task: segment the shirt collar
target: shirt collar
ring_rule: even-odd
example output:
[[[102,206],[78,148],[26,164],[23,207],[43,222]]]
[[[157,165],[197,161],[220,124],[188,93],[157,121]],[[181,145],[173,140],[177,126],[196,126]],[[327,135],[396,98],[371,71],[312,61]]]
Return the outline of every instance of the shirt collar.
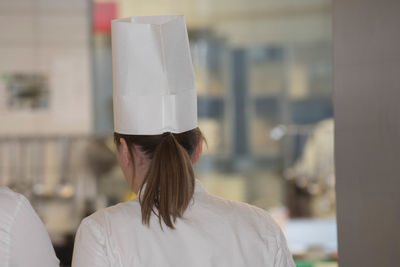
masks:
[[[195,193],[198,192],[206,192],[206,190],[200,180],[196,178],[195,181]]]
[[[194,191],[195,193],[200,192],[207,192],[203,185],[199,179],[195,178],[195,187]],[[144,190],[145,190],[146,184],[146,182],[142,187],[141,189]],[[138,193],[137,195],[139,196],[141,191],[140,189]]]

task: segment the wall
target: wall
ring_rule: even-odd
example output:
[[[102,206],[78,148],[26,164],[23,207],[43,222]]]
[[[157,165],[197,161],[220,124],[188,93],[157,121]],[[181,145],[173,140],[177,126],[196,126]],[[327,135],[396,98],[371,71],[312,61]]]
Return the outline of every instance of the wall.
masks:
[[[88,0],[0,0],[0,7],[0,136],[9,135],[86,134],[92,130],[90,59],[89,49],[90,33],[90,5]],[[10,110],[8,100],[9,89],[5,77],[16,73],[28,74],[38,73],[48,78],[49,96],[49,103],[48,108],[37,110]]]
[[[399,51],[400,43],[400,1],[396,0],[367,1],[363,0],[334,0],[334,88],[336,168],[337,208],[339,243],[339,263],[340,267],[399,266],[400,238],[400,181],[399,177],[400,171],[400,55]]]
[[[209,28],[228,41],[229,46],[242,48],[256,45],[260,46],[273,43],[280,44],[289,42],[293,43],[330,40],[332,33],[326,30],[330,26],[331,0],[304,0],[300,1],[294,0],[267,1],[251,0],[153,0],[119,0],[119,16],[124,17],[142,15],[173,14],[184,14],[189,29],[200,28]]]

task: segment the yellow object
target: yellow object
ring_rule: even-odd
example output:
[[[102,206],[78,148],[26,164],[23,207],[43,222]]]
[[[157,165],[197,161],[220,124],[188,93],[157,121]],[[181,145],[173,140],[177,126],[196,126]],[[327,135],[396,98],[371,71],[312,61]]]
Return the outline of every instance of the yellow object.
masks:
[[[129,201],[135,199],[137,197],[136,193],[135,193],[131,191],[129,191],[129,192],[125,194],[123,198],[123,202]]]

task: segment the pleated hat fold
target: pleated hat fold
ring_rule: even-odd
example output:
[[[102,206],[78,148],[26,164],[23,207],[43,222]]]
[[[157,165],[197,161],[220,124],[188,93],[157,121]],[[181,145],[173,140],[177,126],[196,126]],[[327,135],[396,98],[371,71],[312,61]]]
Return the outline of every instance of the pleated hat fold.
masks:
[[[112,21],[112,48],[113,84],[114,131],[123,134],[148,135],[161,134],[165,132],[181,133],[197,127],[197,99],[193,68],[185,19],[183,15],[164,15],[162,16],[141,16],[118,19]]]

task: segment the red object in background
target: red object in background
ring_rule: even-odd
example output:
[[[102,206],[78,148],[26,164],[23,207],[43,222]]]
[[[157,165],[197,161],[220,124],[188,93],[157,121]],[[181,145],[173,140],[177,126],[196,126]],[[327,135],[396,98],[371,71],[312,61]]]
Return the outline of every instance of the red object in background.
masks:
[[[95,33],[99,33],[110,34],[111,30],[111,20],[117,18],[117,4],[113,2],[93,2],[93,23],[94,31]]]

